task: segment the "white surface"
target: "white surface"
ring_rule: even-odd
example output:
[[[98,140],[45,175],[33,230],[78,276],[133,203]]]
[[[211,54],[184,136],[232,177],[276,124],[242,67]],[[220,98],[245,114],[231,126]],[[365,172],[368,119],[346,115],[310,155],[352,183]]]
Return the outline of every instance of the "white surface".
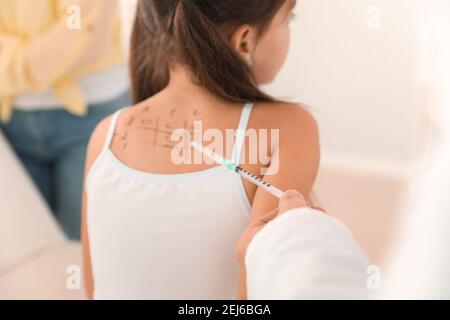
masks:
[[[11,268],[23,260],[39,251],[55,245],[61,244],[65,242],[65,237],[57,224],[45,202],[38,193],[2,135],[0,131],[0,152],[1,156],[0,175],[0,193],[2,200],[0,203],[0,273]]]
[[[81,299],[85,298],[83,286],[78,290],[69,290],[66,284],[68,278],[67,269],[70,265],[81,266],[81,248],[79,243],[69,243],[54,219],[50,211],[19,163],[0,131],[0,152],[1,156],[0,175],[0,194],[3,199],[0,203],[0,299]]]
[[[450,238],[449,234],[450,218],[450,200],[449,196],[450,184],[450,62],[448,58],[450,53],[450,2],[446,0],[433,0],[430,19],[436,33],[437,39],[435,50],[436,61],[431,71],[433,83],[430,99],[431,105],[435,112],[434,143],[435,150],[427,157],[426,164],[428,168],[425,175],[417,182],[415,191],[410,198],[403,214],[399,218],[397,225],[398,231],[396,238],[396,244],[390,253],[390,259],[385,270],[386,285],[382,298],[431,299],[450,299],[450,286],[448,275],[450,268]]]
[[[43,300],[59,300],[68,299],[73,300],[86,299],[83,277],[76,279],[70,276],[78,277],[79,273],[74,273],[70,266],[80,267],[82,262],[81,246],[77,243],[68,243],[62,245],[50,248],[29,257],[19,265],[5,273],[0,273],[0,300],[5,299],[14,300],[18,299]],[[74,284],[80,287],[72,287]]]

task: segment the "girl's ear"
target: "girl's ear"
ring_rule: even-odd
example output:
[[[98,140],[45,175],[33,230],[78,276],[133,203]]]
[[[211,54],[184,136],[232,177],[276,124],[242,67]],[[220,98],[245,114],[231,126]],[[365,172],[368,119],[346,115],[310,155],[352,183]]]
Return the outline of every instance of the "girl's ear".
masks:
[[[250,67],[253,61],[252,60],[253,53],[256,46],[255,40],[256,38],[254,35],[255,33],[254,29],[248,25],[243,25],[234,32],[231,37],[231,45],[239,54]]]

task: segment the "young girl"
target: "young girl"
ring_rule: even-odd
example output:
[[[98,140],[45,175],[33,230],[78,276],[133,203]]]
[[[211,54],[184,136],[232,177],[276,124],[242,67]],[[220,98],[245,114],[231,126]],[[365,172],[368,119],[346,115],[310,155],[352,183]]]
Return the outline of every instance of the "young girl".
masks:
[[[121,110],[98,126],[91,139],[87,158],[84,206],[83,240],[88,293],[92,299],[235,299],[239,280],[239,267],[234,258],[234,246],[250,220],[277,208],[277,198],[247,182],[226,168],[208,164],[176,164],[173,160],[173,143],[170,135],[178,128],[193,130],[195,121],[201,121],[203,130],[216,129],[225,134],[227,130],[239,128],[233,147],[221,155],[241,163],[242,168],[258,174],[266,164],[260,159],[254,163],[246,163],[254,151],[244,137],[245,129],[262,130],[279,130],[279,140],[269,142],[273,162],[263,178],[281,189],[295,189],[309,196],[315,179],[319,162],[318,130],[314,119],[303,107],[278,101],[259,90],[257,86],[272,82],[285,61],[290,41],[290,22],[295,0],[174,0],[168,1],[140,0],[132,38],[131,68],[135,106]],[[245,285],[245,274],[241,273],[241,283]]]

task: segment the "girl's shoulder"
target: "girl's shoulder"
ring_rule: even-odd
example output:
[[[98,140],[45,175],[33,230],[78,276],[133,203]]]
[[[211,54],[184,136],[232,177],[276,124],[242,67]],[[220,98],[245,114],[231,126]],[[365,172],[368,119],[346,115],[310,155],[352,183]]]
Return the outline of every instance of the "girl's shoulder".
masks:
[[[92,133],[88,144],[86,157],[85,170],[86,175],[89,173],[91,169],[95,162],[105,150],[108,136],[113,120],[113,115],[111,115],[101,120]]]
[[[135,110],[138,105],[135,106],[125,107],[106,117],[99,122],[93,132],[91,136],[89,145],[94,149],[100,149],[105,146],[105,143],[107,143],[108,134],[112,130],[114,130],[114,133],[120,131],[123,124],[130,120],[130,119],[134,117]]]
[[[274,102],[272,103],[261,103],[255,104],[254,111],[253,110],[251,125],[257,128],[278,129],[291,133],[308,131],[313,134],[318,132],[318,124],[310,109],[306,105],[293,103],[281,102]]]

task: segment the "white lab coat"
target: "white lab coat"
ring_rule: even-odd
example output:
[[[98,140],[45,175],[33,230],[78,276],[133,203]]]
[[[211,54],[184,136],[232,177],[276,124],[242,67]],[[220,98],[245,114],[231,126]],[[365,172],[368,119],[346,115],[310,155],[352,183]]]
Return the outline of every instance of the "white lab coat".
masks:
[[[348,228],[334,218],[312,209],[304,208],[293,210],[270,222],[255,237],[248,247],[246,258],[248,297],[251,300],[268,299],[356,299],[365,298],[369,293],[366,285],[368,276],[367,271],[370,264],[365,255],[355,242]]]

